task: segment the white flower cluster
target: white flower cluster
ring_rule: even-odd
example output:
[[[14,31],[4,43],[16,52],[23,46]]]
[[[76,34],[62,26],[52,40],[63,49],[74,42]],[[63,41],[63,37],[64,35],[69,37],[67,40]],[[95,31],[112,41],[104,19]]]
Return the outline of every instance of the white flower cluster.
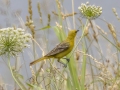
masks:
[[[0,55],[8,54],[9,52],[9,54],[14,56],[23,51],[23,49],[29,46],[27,43],[30,42],[32,36],[31,35],[31,34],[26,33],[25,35],[25,30],[20,28],[16,28],[16,29],[12,27],[8,28],[6,28],[0,29]]]
[[[93,5],[89,5],[89,2],[85,2],[87,3],[85,4],[82,3],[80,7],[78,7],[78,8],[83,16],[88,19],[94,19],[99,17],[102,13],[102,7]]]

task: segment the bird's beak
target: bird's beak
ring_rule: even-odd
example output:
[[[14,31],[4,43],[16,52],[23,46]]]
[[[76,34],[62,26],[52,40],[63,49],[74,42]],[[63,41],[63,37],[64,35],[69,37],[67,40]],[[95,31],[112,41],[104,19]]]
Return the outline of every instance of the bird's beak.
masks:
[[[76,30],[77,33],[79,30]]]

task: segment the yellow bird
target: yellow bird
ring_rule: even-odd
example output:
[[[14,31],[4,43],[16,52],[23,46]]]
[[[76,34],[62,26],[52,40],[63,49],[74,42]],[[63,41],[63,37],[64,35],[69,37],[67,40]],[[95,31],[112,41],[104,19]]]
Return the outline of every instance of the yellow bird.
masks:
[[[70,30],[67,37],[64,41],[59,44],[52,50],[47,54],[44,56],[30,63],[30,66],[35,64],[40,61],[47,59],[54,58],[58,59],[58,62],[62,63],[62,65],[63,63],[66,68],[66,65],[64,63],[60,62],[61,57],[62,58],[71,52],[74,46],[74,40],[76,35],[79,30]],[[69,59],[65,58],[63,59],[66,59],[69,63]]]

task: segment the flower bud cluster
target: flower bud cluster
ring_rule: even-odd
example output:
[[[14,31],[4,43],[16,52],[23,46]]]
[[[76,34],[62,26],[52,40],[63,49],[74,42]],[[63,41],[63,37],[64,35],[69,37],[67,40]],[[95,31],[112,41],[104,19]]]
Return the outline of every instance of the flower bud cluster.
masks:
[[[32,34],[26,33],[25,35],[25,30],[20,28],[16,28],[16,29],[12,27],[8,27],[10,28],[6,28],[0,29],[0,55],[8,54],[9,52],[9,54],[14,56],[23,51],[23,49],[29,46],[28,43],[29,42],[30,42],[32,36],[30,35]]]
[[[93,5],[89,5],[89,2],[85,2],[87,3],[85,4],[82,3],[80,7],[77,8],[79,9],[82,16],[86,18],[92,20],[90,19],[95,19],[99,17],[102,13],[102,7]]]

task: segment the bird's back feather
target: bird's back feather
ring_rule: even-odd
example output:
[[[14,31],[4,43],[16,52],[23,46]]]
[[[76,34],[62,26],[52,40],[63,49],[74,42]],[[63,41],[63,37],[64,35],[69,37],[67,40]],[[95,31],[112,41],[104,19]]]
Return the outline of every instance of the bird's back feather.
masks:
[[[70,45],[69,42],[62,42],[59,44],[51,51],[46,55],[45,54],[45,58],[47,56],[48,57],[49,56],[53,56],[57,54],[61,53],[68,49],[69,49]]]

